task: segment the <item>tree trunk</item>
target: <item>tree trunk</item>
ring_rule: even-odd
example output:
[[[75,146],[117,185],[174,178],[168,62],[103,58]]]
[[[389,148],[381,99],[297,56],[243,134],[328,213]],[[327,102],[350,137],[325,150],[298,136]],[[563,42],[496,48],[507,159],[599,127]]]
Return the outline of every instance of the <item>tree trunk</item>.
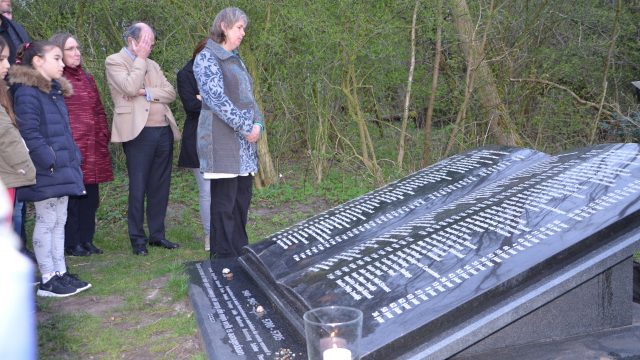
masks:
[[[617,38],[619,31],[619,22],[621,10],[621,0],[616,0],[616,11],[614,27],[610,42],[606,62],[605,60],[605,65],[602,83],[602,94],[600,103],[598,108],[598,112],[595,117],[591,134],[590,143],[592,144],[595,142],[597,133],[598,125],[601,115],[603,111],[604,102],[606,97],[608,85],[608,81],[607,79],[610,66],[613,60],[615,46]]]
[[[441,54],[442,30],[442,25],[441,21],[442,17],[442,1],[439,0],[437,4],[436,21],[437,21],[436,42],[435,55],[430,96],[428,106],[424,128],[424,145],[421,166],[425,167],[429,164],[431,155],[431,139],[432,125],[433,109],[435,105],[435,101],[440,68]]]
[[[494,76],[488,64],[484,59],[484,45],[485,41],[478,43],[475,36],[475,29],[472,23],[466,0],[451,0],[452,11],[454,20],[454,24],[459,36],[464,54],[467,59],[474,60],[466,62],[477,66],[475,74],[476,91],[481,105],[488,115],[489,125],[489,130],[495,137],[497,143],[501,145],[519,145],[521,140],[510,118],[506,108],[501,99],[496,85]],[[489,27],[491,23],[489,18],[486,26]],[[491,3],[491,13],[493,10],[493,0]]]
[[[278,177],[275,170],[269,149],[267,132],[268,124],[267,119],[265,114],[264,122],[265,127],[261,134],[260,138],[257,144],[258,159],[259,165],[259,169],[254,179],[254,183],[257,188],[262,188],[278,181]],[[259,78],[257,72],[257,65],[255,57],[252,52],[243,49],[243,58],[253,79],[254,93],[255,100],[264,115],[264,108],[261,96]]]
[[[346,72],[343,79],[341,89],[346,98],[347,108],[349,113],[356,123],[358,128],[360,141],[361,155],[358,155],[354,147],[354,154],[359,157],[370,172],[374,177],[378,186],[384,183],[380,168],[377,162],[375,151],[360,105],[359,95],[357,90],[359,86],[356,79],[355,61],[354,57],[345,51],[344,57],[346,64]],[[346,140],[337,130],[338,136]]]
[[[411,31],[411,53],[410,66],[407,83],[407,88],[405,96],[404,109],[401,127],[400,138],[398,149],[397,165],[399,170],[402,170],[405,150],[405,144],[406,130],[409,112],[409,107],[415,62],[416,24],[417,14],[419,6],[420,0],[416,0],[416,1],[413,13]]]

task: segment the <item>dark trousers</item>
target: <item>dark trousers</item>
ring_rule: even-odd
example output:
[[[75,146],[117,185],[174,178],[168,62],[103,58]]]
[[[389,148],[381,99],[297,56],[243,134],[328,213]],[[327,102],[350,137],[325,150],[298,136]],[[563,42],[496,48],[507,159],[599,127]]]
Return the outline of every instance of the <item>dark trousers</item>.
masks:
[[[99,206],[99,184],[85,184],[86,195],[80,196],[70,196],[68,201],[67,212],[67,220],[65,226],[65,248],[73,248],[79,245],[87,243],[92,243],[95,232],[96,222],[96,213]]]
[[[246,228],[248,212],[252,195],[252,190],[253,176],[239,176],[234,178],[222,179],[211,179],[211,186],[211,257],[215,255],[220,258],[235,257],[240,256],[242,247],[248,245],[248,239]]]
[[[15,200],[14,207],[12,217],[12,222],[14,229],[15,233],[19,235],[21,239],[21,251],[27,251],[26,245],[27,239],[25,224],[26,220],[26,215],[27,203]]]
[[[173,135],[169,126],[162,127],[145,127],[137,137],[130,141],[123,143],[129,179],[128,218],[128,230],[132,246],[144,245],[148,241],[157,242],[165,239],[165,219],[169,196],[173,151]],[[145,197],[147,224],[149,231],[149,238],[147,239],[144,228]]]

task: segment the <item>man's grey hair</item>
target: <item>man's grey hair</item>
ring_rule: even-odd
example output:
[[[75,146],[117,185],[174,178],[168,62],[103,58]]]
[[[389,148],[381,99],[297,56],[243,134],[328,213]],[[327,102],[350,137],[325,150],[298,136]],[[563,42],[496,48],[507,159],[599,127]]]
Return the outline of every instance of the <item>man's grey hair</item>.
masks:
[[[243,11],[238,8],[234,7],[229,7],[220,11],[216,16],[210,30],[210,35],[213,40],[221,45],[225,40],[225,36],[222,27],[223,22],[228,29],[240,21],[244,22],[245,27],[248,26],[249,20],[247,16]]]
[[[149,27],[154,35],[155,38],[156,34],[155,31],[152,27],[145,23],[139,22],[137,22],[132,24],[123,32],[122,37],[125,43],[125,45],[128,45],[128,38],[132,38],[137,41],[138,41],[143,27],[140,25],[145,25]]]

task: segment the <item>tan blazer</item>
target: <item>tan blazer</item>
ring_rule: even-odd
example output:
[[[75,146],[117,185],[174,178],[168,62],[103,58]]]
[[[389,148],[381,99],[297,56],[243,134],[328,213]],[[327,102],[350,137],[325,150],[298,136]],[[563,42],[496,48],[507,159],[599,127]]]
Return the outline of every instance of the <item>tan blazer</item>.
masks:
[[[111,142],[124,142],[132,140],[139,135],[146,123],[149,112],[150,104],[145,97],[136,95],[139,89],[144,88],[150,93],[153,102],[164,104],[168,120],[175,140],[180,140],[180,132],[173,115],[168,105],[176,99],[176,93],[172,85],[168,82],[157,63],[149,59],[143,60],[139,58],[132,60],[128,53],[123,49],[118,53],[111,55],[105,60],[106,76],[114,106]],[[145,85],[145,76],[148,72],[149,83]]]

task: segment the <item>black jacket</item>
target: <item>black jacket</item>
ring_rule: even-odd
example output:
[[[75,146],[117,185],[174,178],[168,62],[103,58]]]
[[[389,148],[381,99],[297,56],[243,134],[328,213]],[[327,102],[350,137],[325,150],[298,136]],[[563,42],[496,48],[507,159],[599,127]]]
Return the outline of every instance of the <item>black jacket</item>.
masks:
[[[0,34],[7,42],[9,46],[10,52],[8,60],[10,64],[15,64],[16,53],[22,44],[27,43],[31,41],[27,33],[23,27],[19,24],[8,19],[2,15],[0,15],[1,17],[0,19],[2,23],[0,26],[1,31]]]
[[[181,147],[178,162],[178,166],[189,168],[199,168],[199,163],[196,145],[197,143],[197,134],[198,122],[202,103],[196,97],[199,93],[196,81],[194,77],[193,68],[193,60],[189,60],[177,74],[177,87],[178,93],[186,113],[186,117],[182,136]]]

